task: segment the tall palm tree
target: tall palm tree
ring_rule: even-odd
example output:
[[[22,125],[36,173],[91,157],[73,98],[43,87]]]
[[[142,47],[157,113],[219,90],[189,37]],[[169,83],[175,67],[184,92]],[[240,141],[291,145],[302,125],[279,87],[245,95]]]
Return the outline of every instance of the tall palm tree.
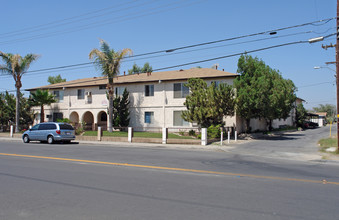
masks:
[[[4,53],[0,51],[0,56],[4,63],[0,65],[0,73],[2,73],[10,75],[14,78],[15,82],[16,92],[16,124],[15,131],[19,133],[19,121],[20,117],[19,113],[20,105],[20,89],[22,86],[21,80],[22,76],[26,73],[29,68],[31,63],[36,60],[38,59],[39,55],[33,54],[28,54],[24,57],[22,57],[18,54]]]
[[[109,120],[108,131],[111,132],[113,131],[113,107],[114,85],[113,78],[119,74],[120,65],[123,58],[129,55],[132,55],[132,50],[128,48],[119,51],[115,51],[109,47],[108,43],[103,40],[99,40],[101,45],[100,50],[95,48],[89,54],[89,59],[93,60],[98,69],[100,70],[103,76],[107,76],[108,80],[107,89],[108,87],[109,107]]]
[[[40,106],[40,123],[43,122],[44,122],[44,105],[51,105],[51,104],[56,102],[55,96],[48,92],[50,91],[46,90],[41,90],[39,89],[32,93],[31,92],[30,103],[33,106]]]

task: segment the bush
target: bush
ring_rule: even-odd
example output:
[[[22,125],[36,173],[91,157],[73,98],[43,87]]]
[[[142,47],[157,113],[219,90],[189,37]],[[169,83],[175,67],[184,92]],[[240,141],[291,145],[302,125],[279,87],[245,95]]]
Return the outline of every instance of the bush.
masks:
[[[194,130],[190,130],[188,134],[190,135],[188,136],[196,136],[196,134]]]
[[[57,122],[70,123],[71,123],[70,119],[66,118],[62,118],[64,119],[57,119]]]
[[[223,126],[219,124],[220,125],[211,125],[207,130],[208,139],[209,138],[220,138],[221,134],[220,128]]]

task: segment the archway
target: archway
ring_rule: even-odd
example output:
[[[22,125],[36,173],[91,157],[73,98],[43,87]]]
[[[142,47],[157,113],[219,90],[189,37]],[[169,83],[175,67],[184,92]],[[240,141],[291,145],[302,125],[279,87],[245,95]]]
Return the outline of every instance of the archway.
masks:
[[[97,116],[98,126],[102,127],[103,130],[107,130],[107,113],[104,111],[100,111],[102,112],[99,112]]]
[[[94,117],[92,113],[88,111],[84,113],[82,119],[83,122],[84,120],[85,124],[84,129],[87,130],[95,130],[95,127],[93,126],[94,124]]]
[[[77,112],[72,112],[69,117],[70,120],[72,125],[77,128],[78,128],[79,124],[79,116]]]

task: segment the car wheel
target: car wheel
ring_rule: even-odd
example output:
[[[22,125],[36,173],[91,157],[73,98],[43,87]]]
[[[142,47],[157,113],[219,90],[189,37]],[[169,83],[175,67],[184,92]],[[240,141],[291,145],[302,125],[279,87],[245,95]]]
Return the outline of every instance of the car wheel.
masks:
[[[54,140],[53,136],[49,135],[51,136],[48,136],[47,140],[48,144],[53,144],[54,142]]]
[[[25,143],[29,143],[30,141],[29,137],[27,136],[29,135],[25,135],[23,138],[23,142]]]

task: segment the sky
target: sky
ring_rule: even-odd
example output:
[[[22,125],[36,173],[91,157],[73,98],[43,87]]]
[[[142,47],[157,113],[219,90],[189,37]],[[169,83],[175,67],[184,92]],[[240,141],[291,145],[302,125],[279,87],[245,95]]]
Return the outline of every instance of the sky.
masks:
[[[272,68],[278,70],[285,79],[291,79],[298,88],[297,96],[305,100],[304,107],[309,110],[321,104],[336,104],[335,65],[326,65],[325,62],[335,61],[335,48],[322,49],[322,45],[335,44],[335,36],[326,37],[323,42],[294,44],[265,50],[260,49],[294,42],[307,41],[312,38],[334,34],[336,30],[335,19],[319,22],[318,21],[336,17],[336,0],[286,0],[282,1],[262,0],[131,0],[98,0],[94,1],[84,0],[61,0],[57,1],[41,0],[0,0],[2,19],[0,33],[0,52],[24,55],[31,53],[40,55],[39,59],[31,65],[30,69],[22,78],[23,90],[31,88],[46,85],[48,76],[55,76],[59,74],[68,81],[77,79],[100,76],[100,71],[91,64],[41,71],[47,69],[91,62],[88,57],[91,50],[100,47],[99,40],[103,39],[115,50],[126,48],[132,49],[134,55],[142,54],[232,38],[237,39],[168,52],[161,52],[156,54],[126,58],[120,67],[120,73],[126,72],[135,64],[142,66],[148,61],[154,70],[165,68],[172,70],[187,69],[199,66],[205,68],[210,68],[217,63],[218,69],[233,73],[237,72],[238,54],[247,52],[251,55],[259,58]],[[0,75],[0,92],[16,90],[14,80],[10,76]],[[277,31],[274,35],[268,34],[274,30],[293,26],[297,27]],[[193,62],[197,63],[173,68],[169,67]],[[197,62],[225,56],[229,57],[203,62]],[[258,35],[239,38],[239,37],[253,34]],[[250,54],[251,50],[260,50]],[[320,65],[320,69],[313,68]],[[307,23],[312,24],[300,26]]]

